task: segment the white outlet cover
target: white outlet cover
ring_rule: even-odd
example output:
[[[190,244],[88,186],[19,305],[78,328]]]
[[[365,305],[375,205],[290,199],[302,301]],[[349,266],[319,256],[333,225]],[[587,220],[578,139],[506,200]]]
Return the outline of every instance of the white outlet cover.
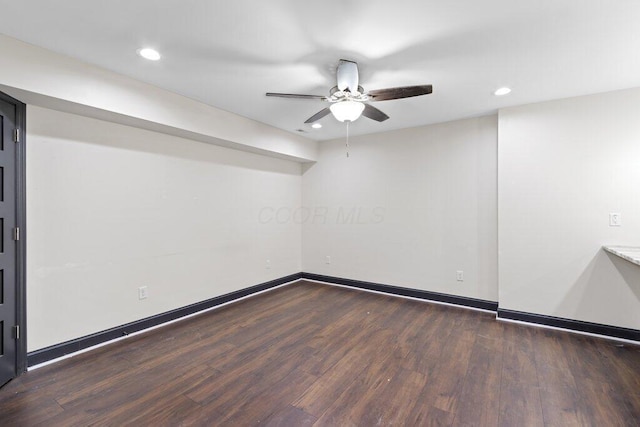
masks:
[[[621,226],[621,214],[619,213],[610,213],[609,216],[609,226],[615,227],[620,226]]]

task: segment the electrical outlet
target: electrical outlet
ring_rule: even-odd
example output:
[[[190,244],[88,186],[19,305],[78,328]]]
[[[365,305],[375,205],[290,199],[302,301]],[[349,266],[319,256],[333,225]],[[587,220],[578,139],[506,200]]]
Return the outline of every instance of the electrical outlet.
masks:
[[[460,270],[459,270],[457,271],[456,272],[456,280],[461,282],[464,281],[464,272]]]
[[[148,296],[148,288],[147,286],[143,286],[138,288],[138,296],[139,300],[146,299]]]
[[[266,260],[266,269],[270,269],[271,267],[271,262],[270,260]]]
[[[327,264],[331,264],[331,256],[326,256],[325,259],[325,263]]]
[[[621,225],[621,214],[619,213],[610,213],[609,216],[610,221],[609,222],[609,226],[616,227],[622,226]]]

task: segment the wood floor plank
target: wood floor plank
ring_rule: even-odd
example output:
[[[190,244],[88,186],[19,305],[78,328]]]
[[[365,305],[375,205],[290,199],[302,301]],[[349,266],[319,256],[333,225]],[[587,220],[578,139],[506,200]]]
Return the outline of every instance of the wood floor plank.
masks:
[[[323,426],[327,425],[512,426],[637,426],[640,414],[640,346],[497,321],[491,314],[314,283],[299,282],[198,315],[24,374],[0,389],[0,425],[15,426],[135,426],[218,425]]]
[[[60,390],[76,390],[88,384],[92,384],[106,378],[110,378],[127,372],[133,367],[123,358],[106,356],[94,360],[83,354],[67,361],[69,369],[73,370],[74,375],[65,375],[60,371],[58,366],[52,365],[46,366],[19,377],[11,382],[10,387],[5,387],[2,391],[13,388],[15,385],[21,393],[28,393],[34,390],[41,396],[55,398],[60,396]],[[0,392],[0,406],[5,393]]]
[[[416,425],[417,421],[411,418],[413,406],[421,399],[420,394],[427,382],[426,376],[421,373],[400,368],[395,373],[387,379],[387,384],[371,397],[363,402],[360,411],[351,413],[351,419],[362,425]]]
[[[504,426],[522,425],[531,426],[543,426],[544,422],[538,377],[533,347],[532,338],[537,331],[532,328],[520,325],[511,325],[505,329],[505,337],[503,347],[503,367],[501,376],[499,402],[500,400],[499,425]]]
[[[549,330],[539,333],[535,348],[535,360],[540,386],[540,395],[544,420],[546,425],[580,426],[588,423],[588,417],[581,411],[578,396],[578,391],[574,377],[563,349],[567,335],[558,331]]]
[[[274,358],[271,363],[263,365],[259,359],[242,371],[225,373],[207,383],[188,390],[185,395],[203,406],[202,413],[198,415],[197,422],[236,425],[252,425],[261,423],[279,408],[284,408],[314,382],[318,378],[299,369],[308,356],[308,352],[303,347],[300,351],[286,351]],[[211,392],[211,387],[215,388],[216,392]],[[187,421],[192,420],[190,416]]]
[[[174,395],[169,398],[165,397],[150,405],[139,413],[139,415],[134,415],[134,411],[129,409],[120,416],[120,419],[109,417],[98,425],[102,424],[105,426],[129,426],[134,427],[145,426],[166,427],[179,426],[183,427],[192,426],[201,426],[200,415],[202,412],[202,407],[189,399],[182,395]],[[189,422],[188,419],[193,419],[193,422]]]
[[[377,364],[362,371],[358,378],[350,382],[340,394],[340,390],[335,391],[333,403],[322,413],[317,423],[319,425],[357,425],[360,423],[368,425],[376,425],[376,423],[371,424],[367,424],[366,418],[370,419],[370,411],[368,411],[369,404],[373,404],[375,397],[382,393],[385,388],[389,386],[390,378],[395,376],[398,369],[397,367],[388,367],[381,364]]]
[[[307,323],[303,317],[294,322],[289,322],[277,330],[273,330],[270,325],[264,325],[264,330],[262,335],[253,341],[239,347],[235,347],[235,351],[222,353],[214,357],[209,358],[208,364],[226,374],[241,376],[247,371],[253,369],[251,364],[260,359],[265,364],[277,357],[280,353],[289,349],[295,349],[299,345],[304,348],[307,342],[318,330],[319,326],[311,323]]]
[[[298,369],[292,371],[280,380],[274,382],[256,383],[253,388],[249,390],[246,401],[239,405],[231,411],[227,411],[222,423],[228,425],[250,425],[265,424],[271,419],[280,411],[288,407],[290,402],[292,401],[317,380],[317,377]]]
[[[104,379],[95,383],[89,383],[75,390],[69,390],[62,394],[55,400],[66,409],[83,408],[93,412],[108,411],[115,407],[122,406],[133,400],[154,392],[157,388],[162,387],[168,382],[175,383],[195,369],[192,365],[186,365],[181,359],[175,359],[169,363],[165,363],[151,367],[143,367],[132,370],[124,374]],[[214,370],[206,366],[198,366],[198,370],[203,375]]]
[[[196,402],[205,405],[214,401],[218,404],[232,402],[235,394],[240,398],[248,393],[254,383],[264,381],[274,376],[285,376],[308,358],[311,351],[308,347],[301,346],[287,346],[280,342],[280,346],[273,345],[255,350],[254,357],[249,357],[243,353],[236,361],[228,360],[223,363],[211,362],[215,368],[222,372],[214,383],[201,384],[187,391],[185,395]],[[285,338],[295,343],[295,333],[304,336],[317,327],[314,325],[307,325],[302,329],[297,330]]]
[[[618,405],[623,404],[628,412],[626,416],[631,423],[635,420],[640,420],[640,376],[636,375],[638,369],[637,358],[640,353],[638,346],[631,346],[611,341],[600,340],[595,348],[597,349],[600,357],[598,363],[600,371],[607,372],[607,384],[616,384],[616,391],[613,395],[618,397],[616,401]]]
[[[491,320],[484,318],[480,321],[486,323],[479,328],[484,331],[484,335],[478,335],[472,350],[464,383],[458,405],[455,411],[454,424],[459,425],[496,426],[499,421],[499,399],[501,380],[501,372],[503,368],[503,329],[501,324],[495,322],[488,324]]]
[[[595,425],[604,425],[637,426],[638,418],[633,416],[627,399],[635,399],[624,387],[624,383],[619,381],[607,361],[608,357],[603,357],[603,352],[611,357],[611,353],[615,348],[611,343],[604,340],[596,340],[583,336],[577,336],[565,341],[564,352],[570,362],[570,368],[575,380],[577,393],[577,407],[583,416]]]
[[[290,405],[286,407],[276,411],[265,420],[264,425],[268,427],[289,427],[294,426],[305,427],[309,427],[315,424],[317,420],[317,418],[307,413],[300,409]]]
[[[390,354],[385,346],[373,344],[375,337],[378,344],[383,336],[390,337],[390,332],[385,332],[376,328],[370,327],[362,329],[354,339],[344,341],[344,345],[348,350],[338,361],[319,377],[317,381],[302,394],[293,404],[306,412],[319,418],[332,405],[349,386],[358,380],[361,384],[366,371],[372,367],[387,368],[384,362]],[[371,363],[373,361],[382,359],[382,363]]]
[[[422,369],[426,369],[427,382],[421,393],[422,398],[411,411],[411,419],[429,423],[434,422],[438,425],[452,425],[463,389],[471,358],[472,351],[477,335],[477,313],[465,310],[453,309],[459,311],[444,327],[446,332],[441,335],[445,338],[440,338],[434,330],[429,336],[429,361],[418,366]],[[439,306],[436,312],[441,313],[447,311],[445,307]],[[438,347],[433,347],[436,342]]]
[[[314,350],[304,368],[311,373],[320,376],[344,358],[346,354],[354,349],[367,343],[371,335],[375,333],[378,329],[375,325],[367,327],[343,316],[343,318],[335,321],[334,324],[323,328],[316,333],[309,344]]]
[[[101,390],[100,394],[75,400],[72,404],[64,406],[65,412],[48,420],[54,425],[84,425],[143,425],[143,420],[150,420],[167,425],[176,413],[189,414],[199,410],[199,405],[181,395],[184,391],[195,383],[207,380],[216,373],[205,366],[198,366],[177,375],[164,376],[158,372],[153,372],[154,380],[136,375],[132,375],[128,378],[115,384],[110,388]]]
[[[53,399],[43,394],[35,393],[33,391],[13,392],[14,386],[9,384],[0,390],[0,394],[4,395],[0,408],[0,425],[7,426],[27,426],[44,425],[52,418],[58,414],[63,413],[64,409]]]

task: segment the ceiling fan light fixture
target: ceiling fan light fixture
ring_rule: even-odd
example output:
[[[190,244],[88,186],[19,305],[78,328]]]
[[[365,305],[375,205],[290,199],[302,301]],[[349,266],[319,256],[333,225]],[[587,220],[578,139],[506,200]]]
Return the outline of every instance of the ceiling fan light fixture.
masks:
[[[330,111],[338,121],[343,122],[348,121],[352,122],[359,118],[365,108],[364,103],[350,100],[346,100],[344,101],[336,102],[330,106]]]
[[[322,124],[318,123],[315,123],[310,126],[315,129],[319,129],[322,128]]]

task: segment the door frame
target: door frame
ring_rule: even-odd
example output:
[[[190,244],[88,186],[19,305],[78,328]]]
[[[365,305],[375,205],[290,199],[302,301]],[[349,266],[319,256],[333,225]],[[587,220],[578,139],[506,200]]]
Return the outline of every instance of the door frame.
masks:
[[[26,104],[0,91],[0,99],[15,106],[16,114],[16,125],[19,130],[18,135],[19,142],[15,143],[16,153],[15,175],[16,197],[16,227],[20,229],[19,238],[16,244],[16,323],[19,328],[19,338],[16,344],[16,377],[27,371],[27,345],[26,322],[26,218]]]

